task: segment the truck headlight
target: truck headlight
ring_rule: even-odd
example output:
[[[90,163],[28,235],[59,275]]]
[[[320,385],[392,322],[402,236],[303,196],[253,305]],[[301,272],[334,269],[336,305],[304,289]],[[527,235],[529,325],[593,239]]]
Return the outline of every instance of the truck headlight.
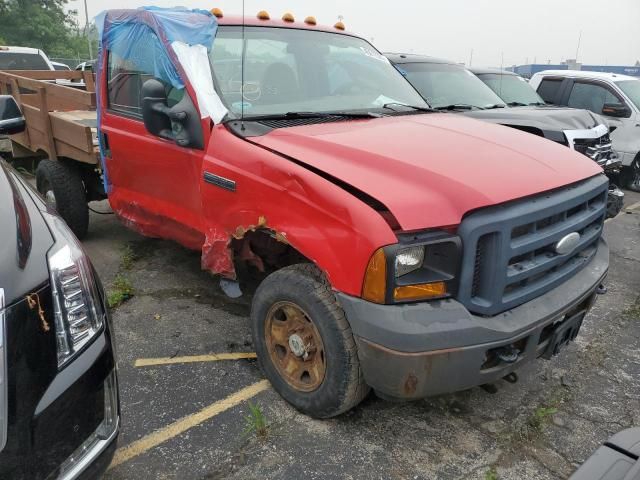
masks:
[[[425,246],[415,246],[407,248],[401,250],[396,253],[395,262],[395,276],[397,278],[421,268],[424,260],[425,250]]]
[[[372,257],[365,273],[362,294],[363,299],[380,304],[426,300],[449,297],[457,292],[457,276],[460,262],[461,244],[459,237],[442,231],[431,231],[426,233],[399,236],[399,243],[377,250]]]
[[[57,343],[58,363],[59,369],[66,364],[102,330],[104,313],[100,302],[92,269],[88,260],[78,241],[61,218],[47,213],[43,213],[51,230],[56,242],[47,254],[54,308],[54,319]]]

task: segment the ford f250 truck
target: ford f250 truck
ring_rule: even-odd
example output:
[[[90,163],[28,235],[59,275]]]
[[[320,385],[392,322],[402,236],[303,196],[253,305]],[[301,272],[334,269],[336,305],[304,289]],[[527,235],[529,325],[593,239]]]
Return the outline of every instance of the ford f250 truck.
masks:
[[[313,17],[270,19],[267,11],[246,19],[201,11],[148,9],[108,11],[98,20],[102,41],[97,80],[102,173],[111,206],[125,224],[147,236],[171,239],[202,253],[201,267],[222,277],[226,292],[239,293],[236,265],[246,263],[266,273],[252,300],[251,325],[259,363],[275,390],[303,413],[324,419],[352,409],[372,388],[382,397],[414,399],[497,381],[538,357],[550,358],[576,336],[608,269],[608,248],[602,236],[608,181],[594,162],[571,150],[523,132],[462,117],[434,112],[384,57],[369,42],[344,30],[344,25],[320,27]]]

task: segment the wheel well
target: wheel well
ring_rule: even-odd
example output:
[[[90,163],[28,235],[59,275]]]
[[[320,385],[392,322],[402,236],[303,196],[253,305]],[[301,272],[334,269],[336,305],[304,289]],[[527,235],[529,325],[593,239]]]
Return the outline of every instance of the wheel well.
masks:
[[[314,263],[302,254],[287,242],[286,236],[271,229],[261,228],[254,231],[248,231],[240,238],[233,238],[231,245],[231,249],[233,253],[234,263],[242,265],[251,265],[261,272],[270,272],[291,265],[302,263]]]

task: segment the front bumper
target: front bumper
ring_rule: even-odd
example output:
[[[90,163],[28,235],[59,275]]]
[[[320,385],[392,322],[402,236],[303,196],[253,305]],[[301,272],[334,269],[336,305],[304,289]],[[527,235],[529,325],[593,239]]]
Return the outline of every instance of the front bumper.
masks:
[[[379,393],[387,397],[413,399],[466,389],[498,380],[545,353],[553,332],[564,320],[586,311],[592,306],[597,288],[607,275],[610,252],[605,241],[601,240],[598,250],[592,261],[570,279],[555,289],[529,302],[495,316],[485,317],[473,315],[456,300],[447,300],[405,305],[379,305],[339,293],[338,298],[351,325],[358,348],[358,353],[366,382]],[[517,348],[520,352],[515,362],[509,363],[493,358],[498,350],[504,347]]]

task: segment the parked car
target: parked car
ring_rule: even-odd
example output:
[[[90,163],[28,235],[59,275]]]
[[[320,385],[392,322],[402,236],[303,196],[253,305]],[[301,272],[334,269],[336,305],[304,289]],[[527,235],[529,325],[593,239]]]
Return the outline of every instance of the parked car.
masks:
[[[69,71],[72,69],[66,64],[58,62],[54,62],[52,61],[51,63],[56,71]]]
[[[537,72],[530,80],[532,86],[546,102],[554,104],[586,109],[605,116],[612,127],[611,137],[614,149],[620,154],[623,167],[621,178],[622,186],[640,192],[640,78],[608,73],[581,71],[549,71]]]
[[[640,480],[640,428],[632,428],[623,431],[613,436],[601,447],[571,476],[569,480]]]
[[[0,159],[0,221],[2,225],[0,256],[0,478],[13,480],[54,479],[62,480],[99,478],[110,462],[115,450],[119,427],[119,405],[112,333],[103,290],[97,275],[79,243],[64,222],[6,162]],[[14,134],[24,127],[24,121],[12,97],[0,96],[0,133]]]
[[[38,49],[25,47],[9,46],[0,46],[0,70],[55,70],[51,62],[43,51]]]
[[[372,388],[384,397],[411,399],[464,389],[498,380],[538,357],[551,358],[576,336],[608,268],[608,247],[602,236],[608,181],[598,166],[551,142],[512,129],[434,111],[374,47],[365,40],[344,30],[344,25],[320,27],[312,17],[297,22],[290,14],[273,21],[265,11],[253,18],[175,9],[107,10],[96,22],[110,35],[103,37],[97,78],[99,131],[105,189],[113,209],[126,225],[147,236],[171,239],[200,252],[202,268],[221,276],[221,285],[231,295],[242,293],[235,264],[243,262],[264,273],[264,278],[253,296],[251,314],[253,341],[260,365],[277,392],[302,412],[320,418],[335,416],[357,405]],[[73,173],[77,165],[61,162]]]
[[[607,122],[601,117],[585,110],[547,106],[528,85],[511,76],[497,84],[510,99],[503,99],[496,92],[463,66],[450,61],[427,56],[403,54],[388,54],[387,58],[396,66],[432,107],[507,126],[543,137],[569,147],[587,156],[599,164],[612,179],[617,179],[620,163],[618,156],[612,149]],[[624,194],[613,182],[609,190],[607,211],[610,218],[616,216],[623,208]],[[517,94],[519,100],[513,99]]]

